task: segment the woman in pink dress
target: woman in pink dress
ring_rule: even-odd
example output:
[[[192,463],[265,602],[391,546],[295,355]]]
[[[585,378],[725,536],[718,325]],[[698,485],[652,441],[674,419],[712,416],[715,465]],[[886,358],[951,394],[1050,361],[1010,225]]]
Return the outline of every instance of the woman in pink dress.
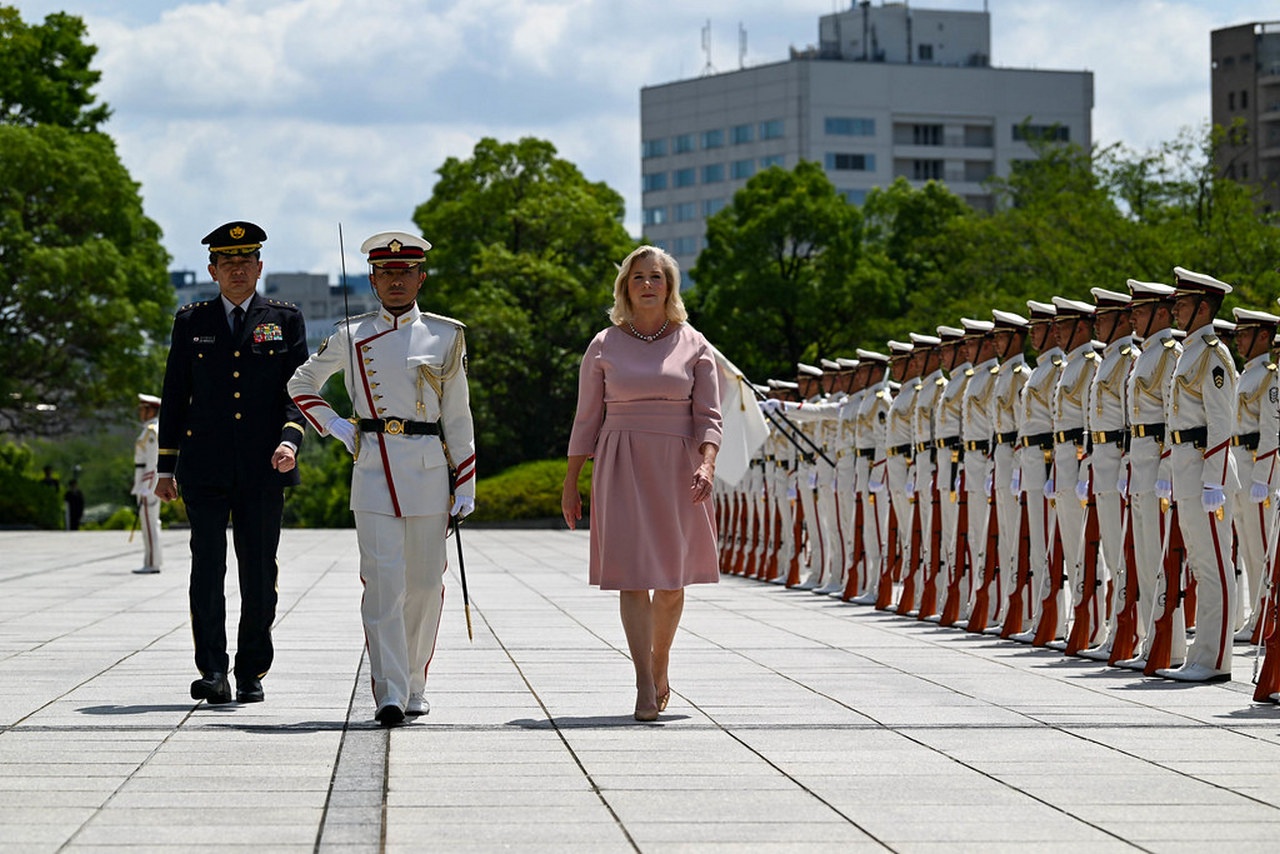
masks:
[[[636,673],[635,719],[653,722],[669,701],[668,658],[683,609],[685,585],[719,581],[715,519],[711,499],[715,462],[722,435],[717,366],[708,341],[689,325],[679,290],[679,269],[673,258],[658,247],[641,246],[624,260],[614,284],[613,326],[594,336],[581,363],[578,407],[568,450],[568,469],[562,493],[562,512],[570,530],[582,516],[577,480],[587,458],[594,457],[590,525],[590,583],[606,590],[619,590],[621,618]]]

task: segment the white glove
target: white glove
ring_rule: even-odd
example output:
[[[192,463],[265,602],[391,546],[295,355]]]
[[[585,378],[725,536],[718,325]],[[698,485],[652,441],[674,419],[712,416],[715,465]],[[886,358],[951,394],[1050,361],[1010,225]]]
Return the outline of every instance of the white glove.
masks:
[[[984,494],[988,497],[992,496],[993,486],[993,474],[987,474],[984,479],[983,488]]]
[[[1013,469],[1010,486],[1011,492],[1015,495],[1021,494],[1021,468]]]
[[[1122,498],[1122,499],[1127,498],[1128,492],[1128,478],[1124,476],[1120,476],[1117,481],[1116,488]]]
[[[1202,507],[1206,513],[1214,513],[1225,505],[1225,494],[1222,486],[1216,485],[1206,484],[1203,489],[1202,496]]]
[[[1089,485],[1088,481],[1078,481],[1075,486],[1075,494],[1077,499],[1082,502],[1087,502],[1089,490]]]
[[[335,415],[329,421],[326,425],[326,430],[333,436],[341,440],[350,453],[355,454],[356,426],[348,420]]]
[[[475,500],[473,496],[459,494],[454,497],[453,505],[450,510],[450,515],[460,519],[472,513],[475,509]]]
[[[1053,477],[1047,478],[1043,487],[1043,493],[1046,498],[1051,499],[1056,496],[1055,482]]]
[[[798,492],[794,483],[789,483],[786,490],[786,494],[789,501],[795,501],[798,497]]]
[[[1255,481],[1251,483],[1250,492],[1250,498],[1253,503],[1261,503],[1268,498],[1270,491],[1269,484]]]
[[[916,491],[916,487],[914,478],[911,478],[906,481],[904,488],[905,494],[909,497],[914,496]]]
[[[884,481],[876,480],[873,479],[869,481],[868,488],[873,493],[882,493],[885,489],[885,485]]]
[[[776,399],[770,398],[759,402],[759,405],[762,410],[774,412],[782,411],[785,407],[783,401]]]
[[[1164,479],[1157,479],[1154,485],[1154,490],[1158,498],[1167,500],[1171,499],[1171,481]]]

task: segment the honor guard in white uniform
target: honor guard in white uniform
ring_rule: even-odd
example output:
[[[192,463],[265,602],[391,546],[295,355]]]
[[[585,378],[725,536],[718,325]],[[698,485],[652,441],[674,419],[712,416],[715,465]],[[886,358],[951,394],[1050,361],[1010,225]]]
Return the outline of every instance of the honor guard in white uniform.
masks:
[[[797,508],[799,504],[798,472],[802,453],[793,440],[780,430],[775,430],[769,435],[774,457],[773,503],[780,520],[780,540],[777,558],[778,572],[769,581],[776,584],[784,585],[789,583],[790,569],[793,562],[799,563],[803,543],[796,535],[795,525]],[[761,402],[762,407],[771,407],[775,405],[779,408],[799,397],[798,386],[795,382],[773,379],[768,379],[766,384],[770,387],[769,400]]]
[[[970,378],[961,401],[961,438],[963,445],[964,488],[967,492],[969,571],[966,575],[960,620],[967,623],[985,566],[988,526],[992,493],[993,469],[991,440],[994,433],[993,413],[996,381],[1000,366],[994,352],[993,321],[962,318],[968,361],[973,364],[967,373]],[[988,619],[998,608],[998,597],[991,597]]]
[[[1236,326],[1235,347],[1245,364],[1237,386],[1236,424],[1232,451],[1236,461],[1241,487],[1233,493],[1232,507],[1237,546],[1238,582],[1242,577],[1247,587],[1237,598],[1235,641],[1253,642],[1262,606],[1261,593],[1269,567],[1268,546],[1271,542],[1275,511],[1272,493],[1280,484],[1280,468],[1277,464],[1277,444],[1280,440],[1280,385],[1277,381],[1277,365],[1270,352],[1280,316],[1266,312],[1237,308],[1233,310]]]
[[[475,449],[466,372],[465,328],[458,321],[420,311],[416,300],[426,276],[423,267],[429,242],[404,232],[383,232],[368,239],[360,246],[371,266],[370,281],[382,304],[381,309],[340,324],[289,382],[289,393],[310,424],[322,435],[335,435],[354,453],[350,503],[355,516],[364,594],[361,605],[378,719],[386,727],[428,711],[424,690],[442,609],[447,518],[465,516],[475,508]],[[351,420],[339,416],[319,393],[327,378],[341,370],[354,410]]]
[[[1102,591],[1100,587],[1085,592],[1081,586],[1085,543],[1085,508],[1076,496],[1085,444],[1087,395],[1099,360],[1092,337],[1093,305],[1076,300],[1053,297],[1059,316],[1054,328],[1060,345],[1066,354],[1066,361],[1053,396],[1054,443],[1052,485],[1046,483],[1046,493],[1055,500],[1062,544],[1063,567],[1070,604],[1069,614],[1074,614],[1074,608],[1086,599],[1091,599],[1090,616],[1094,629],[1100,625],[1102,613]],[[1065,648],[1065,643],[1055,641],[1050,646]],[[1090,641],[1098,633],[1090,631]]]
[[[854,551],[857,539],[855,528],[857,503],[856,466],[856,419],[863,392],[855,390],[855,379],[859,363],[857,359],[837,358],[836,362],[839,367],[838,389],[845,394],[838,413],[838,438],[833,449],[836,463],[836,486],[843,560],[838,573],[833,573],[832,582],[823,589],[829,589],[832,596],[843,597],[849,584],[849,576],[856,557]]]
[[[802,556],[801,568],[802,580],[797,589],[813,590],[821,586],[829,549],[817,500],[824,478],[829,482],[831,475],[823,473],[829,468],[810,447],[802,458],[798,483],[808,549]],[[816,447],[822,448],[824,429],[822,422],[834,414],[821,389],[822,368],[804,363],[798,363],[796,381],[802,401],[799,407],[790,411],[792,419]]]
[[[947,382],[941,366],[941,337],[910,333],[915,355],[920,361],[920,375],[912,414],[914,451],[911,480],[908,485],[909,493],[914,496],[919,512],[921,550],[920,555],[921,565],[913,602],[901,601],[897,610],[898,614],[933,614],[937,611],[936,590],[932,602],[924,602],[927,567],[932,565],[933,500],[935,469],[934,423],[937,412],[937,403]]]
[[[1175,267],[1175,318],[1182,329],[1189,330],[1165,398],[1167,437],[1172,444],[1168,469],[1189,565],[1197,586],[1196,633],[1181,667],[1156,670],[1157,675],[1186,682],[1229,681],[1236,587],[1231,556],[1231,518],[1226,496],[1240,487],[1235,462],[1230,450],[1234,434],[1237,377],[1233,359],[1213,329],[1212,320],[1231,286],[1210,276]]]
[[[1054,581],[1051,573],[1062,571],[1052,561],[1057,526],[1056,502],[1050,500],[1047,486],[1051,478],[1054,440],[1052,398],[1065,363],[1064,353],[1056,343],[1057,307],[1051,303],[1028,300],[1031,346],[1037,353],[1037,362],[1024,387],[1020,402],[1018,468],[1012,479],[1011,491],[1025,493],[1027,501],[1031,582],[1029,598],[1032,620],[1025,631],[1013,636],[1014,641],[1033,642],[1044,616],[1043,604],[1050,595]],[[1054,625],[1045,627],[1043,633],[1050,638],[1062,637],[1065,629],[1065,613],[1058,607]]]
[[[1182,348],[1171,326],[1174,289],[1168,285],[1129,279],[1131,325],[1134,335],[1142,339],[1142,351],[1130,372],[1126,397],[1130,437],[1130,447],[1122,492],[1127,492],[1133,529],[1135,571],[1138,584],[1137,621],[1138,646],[1133,658],[1117,661],[1115,665],[1141,671],[1146,668],[1156,614],[1164,609],[1163,545],[1170,516],[1161,510],[1161,502],[1170,498],[1167,489],[1163,495],[1156,495],[1162,457],[1167,447],[1164,397]],[[1171,624],[1170,657],[1177,662],[1184,660],[1186,644],[1185,629],[1180,602]]]
[[[914,502],[909,486],[913,476],[915,402],[920,389],[919,374],[922,359],[913,353],[914,344],[890,340],[886,343],[890,351],[890,376],[902,385],[889,407],[886,431],[886,467],[888,494],[896,521],[897,535],[896,554],[886,556],[891,561],[901,559],[902,574],[913,570],[907,564],[913,532]]]
[[[958,513],[957,490],[963,446],[961,438],[962,398],[970,378],[969,371],[971,367],[961,343],[966,332],[960,327],[939,326],[936,331],[943,342],[943,365],[948,373],[948,380],[937,400],[937,410],[934,418],[935,440],[935,475],[941,508],[941,537],[942,559],[938,581],[939,611],[932,619],[938,619],[948,584],[955,569]]]
[[[875,604],[877,593],[877,586],[887,544],[889,500],[885,482],[886,436],[889,409],[892,399],[887,373],[889,357],[879,352],[858,348],[857,353],[861,369],[866,372],[865,392],[859,404],[856,432],[856,467],[858,484],[862,487],[864,560],[860,591],[850,600],[857,604]]]
[[[144,546],[143,565],[132,572],[139,574],[152,574],[161,572],[163,559],[160,541],[160,500],[155,494],[159,452],[158,421],[161,399],[153,395],[139,393],[137,397],[139,418],[143,426],[135,441],[134,456],[135,461],[134,478],[131,494],[135,496],[137,502],[138,526]]]
[[[1095,302],[1095,333],[1106,345],[1089,391],[1086,415],[1089,434],[1088,477],[1087,489],[1093,492],[1097,512],[1102,558],[1098,579],[1105,592],[1107,579],[1111,579],[1112,600],[1104,615],[1101,636],[1090,648],[1080,651],[1081,656],[1100,661],[1109,661],[1119,615],[1127,604],[1125,598],[1127,568],[1124,557],[1125,508],[1119,488],[1127,470],[1127,449],[1130,439],[1127,418],[1127,391],[1129,375],[1139,353],[1133,339],[1130,312],[1131,295],[1096,287],[1091,289]]]
[[[835,360],[821,359],[822,385],[827,401],[834,408],[822,421],[822,444],[828,459],[819,459],[819,482],[818,505],[819,517],[824,529],[826,560],[820,584],[813,592],[820,596],[843,591],[842,579],[846,563],[845,534],[842,522],[843,507],[840,493],[841,487],[839,475],[839,452],[843,432],[842,413],[847,397],[846,377],[842,375],[841,366]]]
[[[997,508],[998,540],[999,596],[992,594],[993,624],[1001,628],[1006,621],[1009,598],[1018,583],[1016,575],[1021,528],[1021,498],[1012,488],[1014,473],[1018,466],[1020,396],[1030,374],[1025,361],[1024,350],[1029,324],[1027,319],[1015,313],[993,309],[994,330],[993,335],[995,355],[999,362],[993,395],[992,424],[992,439],[993,479],[991,492]],[[1024,595],[1022,623],[1029,626],[1031,595]]]

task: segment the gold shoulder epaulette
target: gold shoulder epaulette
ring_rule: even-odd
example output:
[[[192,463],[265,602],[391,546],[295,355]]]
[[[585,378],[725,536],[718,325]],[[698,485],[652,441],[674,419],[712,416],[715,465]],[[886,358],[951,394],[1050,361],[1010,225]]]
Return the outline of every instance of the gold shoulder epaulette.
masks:
[[[1027,370],[1025,364],[1020,363],[1013,368],[1013,373],[1021,373]]]
[[[1276,363],[1267,363],[1265,367],[1267,371],[1276,371],[1277,367]]]
[[[1124,356],[1128,356],[1132,352],[1133,348],[1127,345],[1125,347],[1121,348],[1120,353]]]
[[[1064,363],[1064,359],[1060,356],[1054,356],[1051,361],[1054,366],[1061,367]]]
[[[1095,360],[1099,358],[1098,353],[1091,351],[1084,354],[1084,358],[1090,360]]]
[[[1170,349],[1176,346],[1178,342],[1175,338],[1171,337],[1162,342],[1162,346],[1167,349]]]
[[[998,374],[1000,370],[1000,366],[997,364],[989,369],[989,373],[993,375]]]
[[[279,300],[268,298],[267,302],[272,305],[285,308],[297,309],[298,307],[296,304]]]
[[[964,376],[968,377],[972,377],[975,372],[973,368],[969,368],[964,371]]]
[[[945,386],[947,382],[946,378],[940,377],[935,380],[935,384],[940,387]]]
[[[466,325],[462,322],[456,319],[446,316],[430,312],[422,312],[422,315],[429,318],[442,321],[453,325],[459,328],[465,329]]]
[[[334,327],[339,327],[344,326],[347,322],[376,316],[379,312],[375,310],[356,315],[353,315],[348,318],[343,318],[334,322]]]
[[[1209,335],[1203,337],[1204,342],[1210,347],[1216,347],[1220,343],[1220,339],[1215,335]]]

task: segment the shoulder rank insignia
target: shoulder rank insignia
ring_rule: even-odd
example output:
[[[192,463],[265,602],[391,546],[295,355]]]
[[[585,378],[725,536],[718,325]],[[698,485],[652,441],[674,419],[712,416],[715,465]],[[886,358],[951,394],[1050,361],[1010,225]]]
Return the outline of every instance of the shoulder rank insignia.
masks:
[[[1054,356],[1051,361],[1053,365],[1057,367],[1060,367],[1065,363],[1061,356]]]
[[[1132,347],[1127,345],[1125,347],[1121,348],[1120,353],[1124,356],[1128,356],[1132,351]]]
[[[1214,386],[1219,389],[1223,387],[1225,380],[1225,371],[1221,366],[1213,367],[1212,376]]]
[[[1206,344],[1211,347],[1216,347],[1220,343],[1220,339],[1214,335],[1206,335],[1203,339]]]
[[[326,349],[329,343],[329,337],[325,337],[321,342],[317,348],[316,355],[322,354]]]
[[[989,369],[989,373],[993,375],[998,374],[1000,370],[1000,366],[997,364]]]
[[[1095,360],[1099,358],[1097,352],[1091,351],[1084,354],[1084,358],[1090,360]]]
[[[1269,371],[1277,371],[1277,363],[1266,363],[1265,369]]]
[[[1171,336],[1162,342],[1162,346],[1167,349],[1173,348],[1177,344],[1177,340]]]
[[[974,368],[969,368],[964,371],[964,376],[968,377],[972,377],[975,373]]]

